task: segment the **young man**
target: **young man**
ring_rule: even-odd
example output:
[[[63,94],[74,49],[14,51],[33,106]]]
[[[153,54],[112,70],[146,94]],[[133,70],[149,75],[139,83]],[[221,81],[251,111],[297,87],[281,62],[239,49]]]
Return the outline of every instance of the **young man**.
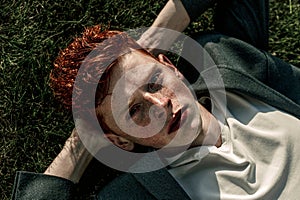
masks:
[[[121,55],[104,76],[102,85],[96,99],[96,115],[105,129],[106,137],[117,146],[130,152],[138,145],[161,149],[170,144],[174,146],[190,146],[180,157],[166,168],[146,173],[129,173],[116,179],[99,192],[98,199],[251,199],[291,199],[299,195],[299,159],[297,155],[300,149],[298,144],[300,123],[300,70],[272,56],[267,53],[267,28],[268,4],[264,1],[230,1],[217,2],[215,22],[216,33],[203,34],[195,38],[209,54],[220,72],[226,91],[226,108],[212,115],[209,106],[205,108],[195,100],[181,80],[182,76],[162,55],[158,60],[141,50],[135,50],[139,47],[121,34],[115,32],[117,44],[127,44],[124,49],[119,48]],[[78,181],[92,157],[83,144],[74,130],[64,149],[47,170],[44,175],[21,172],[17,174],[13,198],[72,199],[72,184]],[[215,2],[213,1],[196,2],[192,1],[169,1],[156,20],[152,25],[182,31],[190,21]],[[182,60],[180,68],[183,74],[191,82],[197,98],[209,96],[212,108],[220,108],[213,96],[207,94],[208,87],[202,77],[186,62]],[[142,45],[151,46],[150,51],[155,52],[155,46],[160,46],[162,41],[164,46],[169,46],[175,38],[149,29],[138,42]],[[123,79],[127,81],[126,86],[116,92],[129,100],[128,114],[123,112],[128,106],[121,101],[115,101],[117,113],[112,112],[113,93]],[[160,132],[151,133],[153,119],[158,125],[162,120],[167,122],[161,126]],[[194,52],[187,43],[183,50],[183,55],[197,56],[198,52]],[[87,138],[92,147],[92,153],[105,145]],[[148,132],[135,130],[140,127],[148,127]],[[107,52],[113,45],[109,46],[104,42]],[[223,89],[217,85],[213,89],[217,91]],[[93,62],[93,57],[86,62]],[[184,131],[178,131],[180,126]],[[89,127],[84,125],[77,128]],[[175,137],[180,139],[173,142]],[[92,70],[100,72],[98,68]],[[224,117],[225,121],[220,120]]]

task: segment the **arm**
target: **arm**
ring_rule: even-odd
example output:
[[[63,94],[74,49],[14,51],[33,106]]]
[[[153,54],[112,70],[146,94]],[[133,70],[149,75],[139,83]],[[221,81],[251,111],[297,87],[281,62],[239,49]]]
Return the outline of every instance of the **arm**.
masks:
[[[76,130],[77,129],[74,129],[71,135],[67,140],[62,150],[46,170],[43,174],[55,176],[70,180],[71,181],[75,183],[78,183],[82,175],[93,157],[84,146],[81,141]]]
[[[157,17],[150,28],[145,32],[137,42],[143,47],[147,48],[151,52],[156,55],[158,54],[160,50],[153,50],[156,49],[168,49],[176,39],[183,30],[189,25],[190,21],[189,16],[180,0],[169,0]],[[173,32],[170,34],[166,34],[165,29],[170,29],[178,32],[179,33]],[[157,27],[160,28],[161,29],[157,29]]]
[[[44,173],[44,174],[48,175],[57,176],[62,178],[67,179],[77,184],[93,157],[93,154],[96,154],[100,149],[105,147],[111,144],[108,140],[106,141],[99,136],[99,131],[93,128],[94,127],[85,120],[81,119],[77,119],[75,124],[76,126],[71,135],[67,140],[62,150],[50,165]],[[89,145],[87,150],[85,145]]]
[[[70,200],[74,199],[75,185],[72,181],[58,177],[45,175],[44,174],[18,171],[16,174],[13,191],[11,200],[23,200],[34,199],[38,200],[40,199],[55,200],[66,200],[70,199]]]
[[[180,0],[169,0],[162,10],[161,11],[155,20],[152,25],[154,27],[158,27],[171,29],[176,31],[181,32],[188,26],[190,22],[190,18],[184,6]]]
[[[17,172],[15,179],[13,192],[12,195],[12,199],[20,200],[35,199],[53,199],[60,200],[74,199],[75,185],[79,180],[81,176],[91,159],[91,155],[86,151],[81,143],[75,130],[75,128],[72,134],[66,142],[62,150],[47,169],[44,174],[27,172]]]
[[[190,22],[194,20],[214,4],[218,0],[181,0],[169,0],[151,26],[140,38],[138,42],[141,46],[147,48],[151,52],[156,55],[161,52],[158,50],[153,51],[154,48],[163,49],[168,49],[180,34],[188,26]],[[176,32],[169,32],[168,29],[175,31]]]
[[[61,151],[43,174],[26,172],[17,172],[15,180],[12,198],[20,200],[24,199],[52,199],[59,200],[74,199],[76,182],[77,184],[93,157],[91,153],[87,150],[83,144],[82,139],[85,139],[85,144],[89,144],[90,149],[93,153],[97,152],[101,148],[107,146],[109,143],[101,141],[95,137],[99,133],[91,128],[84,120],[76,120],[76,129],[73,130],[71,135],[67,140],[62,150]],[[80,134],[80,139],[77,131],[84,134]]]

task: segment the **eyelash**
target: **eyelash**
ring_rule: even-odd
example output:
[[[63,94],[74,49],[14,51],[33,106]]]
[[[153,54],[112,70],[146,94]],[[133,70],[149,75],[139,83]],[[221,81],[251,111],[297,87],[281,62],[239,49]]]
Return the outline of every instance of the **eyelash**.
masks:
[[[152,93],[156,92],[162,88],[162,80],[160,76],[161,76],[161,72],[156,72],[151,78],[150,82],[151,83],[147,84],[147,91]],[[141,104],[139,103],[134,105],[129,109],[129,113],[130,117],[134,117],[134,116],[141,108]],[[151,88],[154,87],[156,88]]]
[[[156,92],[162,88],[162,84],[161,86],[162,81],[160,76],[161,74],[161,72],[156,72],[152,77],[149,84],[147,86],[147,91],[152,93]]]
[[[129,110],[129,114],[131,118],[132,117],[136,114],[137,110],[138,112],[141,107],[141,104],[137,104],[133,105]]]

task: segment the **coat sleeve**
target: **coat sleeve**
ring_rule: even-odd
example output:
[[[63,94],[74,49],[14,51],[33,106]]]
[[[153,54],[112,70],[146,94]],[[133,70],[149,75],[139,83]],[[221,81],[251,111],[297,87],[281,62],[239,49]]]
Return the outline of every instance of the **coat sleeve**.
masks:
[[[217,1],[219,0],[181,0],[181,1],[190,17],[191,21],[193,21],[197,19],[197,17],[201,16],[201,14],[205,12],[208,9],[214,6]]]
[[[103,188],[101,189],[97,195],[97,200],[118,199],[124,199],[131,200],[138,199],[151,200],[155,200],[156,198],[144,187],[130,174],[125,173],[121,175],[112,181]]]
[[[268,66],[267,83],[271,88],[273,88],[282,94],[286,96],[295,102],[299,105],[300,105],[300,68],[294,66],[285,62],[280,59],[273,56],[269,54],[266,54],[268,62]]]
[[[226,66],[231,69],[236,70],[246,75],[250,76],[288,98],[300,106],[300,69],[277,58],[264,51],[260,50],[249,44],[235,38],[229,37],[219,34],[214,34],[208,35],[208,34],[197,38],[199,42],[209,54],[213,60],[214,64],[221,66]],[[234,85],[235,79],[233,75],[228,84],[229,85]],[[243,81],[242,83],[246,85],[247,83]]]
[[[162,169],[150,172],[144,173],[126,173],[122,175],[115,179],[103,188],[99,193],[97,197],[98,200],[117,199],[135,200],[138,199],[148,200],[167,199],[171,199],[190,200],[190,198],[187,194],[167,170],[166,168],[162,168]]]
[[[69,180],[58,177],[43,174],[19,171],[16,173],[12,196],[12,200],[40,200],[44,199],[51,200],[63,200],[74,199],[75,184]]]
[[[249,95],[281,110],[289,113],[300,119],[300,69],[289,64],[277,58],[262,50],[260,50],[247,43],[235,38],[216,33],[205,34],[205,33],[194,38],[203,48],[202,52],[196,51],[192,48],[193,43],[185,42],[182,53],[181,58],[178,63],[178,68],[190,82],[198,98],[202,95],[207,95],[208,91],[224,89],[227,91],[236,92]],[[221,76],[216,76],[217,78],[221,77],[221,81],[216,81],[215,76],[211,75],[217,70]],[[197,64],[191,65],[188,61],[192,61]]]

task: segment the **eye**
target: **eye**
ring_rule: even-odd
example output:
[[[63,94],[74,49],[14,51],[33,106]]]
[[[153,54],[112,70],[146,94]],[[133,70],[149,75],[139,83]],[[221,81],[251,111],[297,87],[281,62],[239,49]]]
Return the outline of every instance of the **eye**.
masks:
[[[162,88],[162,84],[161,86],[162,83],[161,72],[157,72],[151,77],[150,82],[147,87],[148,87],[147,90],[147,91],[152,93],[156,92]]]
[[[129,114],[131,118],[132,117],[135,116],[137,112],[141,109],[141,104],[137,104],[133,105],[129,110]]]

